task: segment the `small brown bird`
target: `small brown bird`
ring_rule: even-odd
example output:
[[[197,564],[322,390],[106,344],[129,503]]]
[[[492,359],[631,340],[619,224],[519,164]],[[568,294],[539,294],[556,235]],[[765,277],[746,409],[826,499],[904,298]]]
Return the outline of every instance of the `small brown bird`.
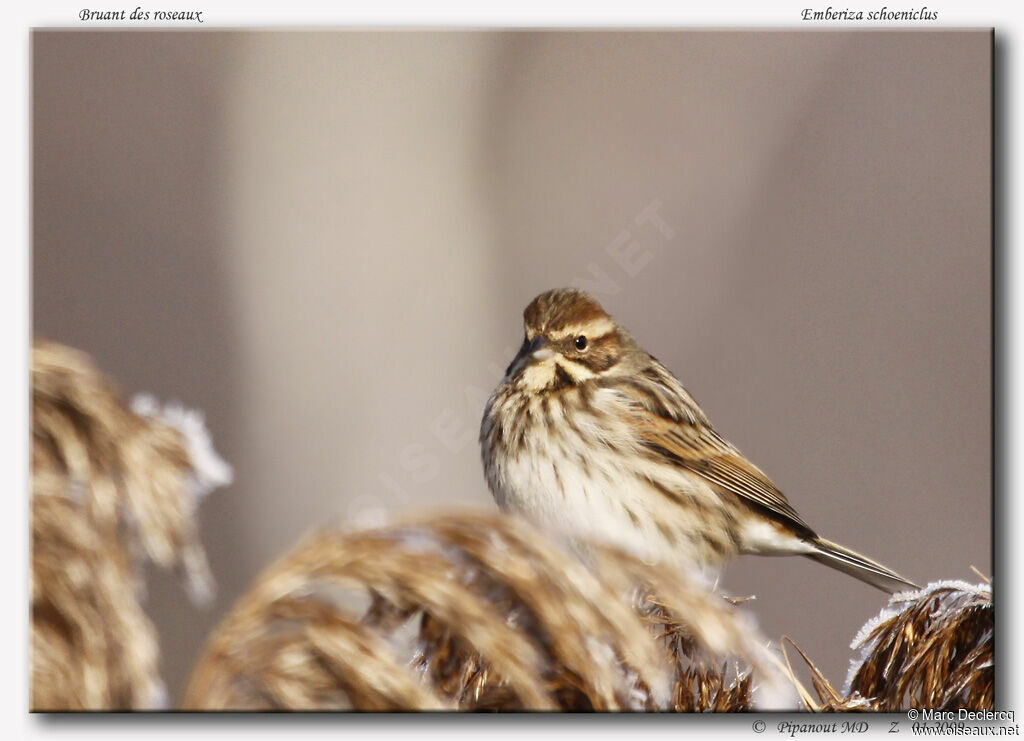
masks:
[[[543,527],[618,545],[643,557],[715,571],[736,554],[804,555],[890,593],[919,587],[875,561],[817,535],[768,477],[714,430],[706,415],[674,376],[646,351],[587,294],[571,288],[541,293],[524,311],[525,335],[522,346],[485,408],[480,437],[486,480],[500,508],[521,513]]]

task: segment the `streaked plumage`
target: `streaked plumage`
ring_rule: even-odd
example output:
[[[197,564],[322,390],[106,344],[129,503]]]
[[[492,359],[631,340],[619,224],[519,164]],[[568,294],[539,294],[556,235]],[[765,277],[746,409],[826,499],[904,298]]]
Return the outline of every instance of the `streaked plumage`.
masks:
[[[770,479],[717,432],[693,398],[663,365],[650,355],[588,295],[570,288],[541,293],[524,311],[525,335],[522,347],[486,406],[480,436],[485,475],[499,507],[521,513],[539,524],[572,534],[615,543],[648,558],[715,571],[736,554],[805,555],[891,593],[916,586],[878,563],[820,537],[805,523]]]

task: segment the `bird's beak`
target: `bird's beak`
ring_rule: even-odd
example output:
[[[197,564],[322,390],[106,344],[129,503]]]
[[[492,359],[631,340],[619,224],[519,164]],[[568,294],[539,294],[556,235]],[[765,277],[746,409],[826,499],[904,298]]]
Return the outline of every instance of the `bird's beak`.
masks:
[[[550,358],[556,353],[551,349],[547,339],[543,335],[539,335],[529,342],[525,340],[518,353],[506,371],[506,376],[514,376],[527,366]]]

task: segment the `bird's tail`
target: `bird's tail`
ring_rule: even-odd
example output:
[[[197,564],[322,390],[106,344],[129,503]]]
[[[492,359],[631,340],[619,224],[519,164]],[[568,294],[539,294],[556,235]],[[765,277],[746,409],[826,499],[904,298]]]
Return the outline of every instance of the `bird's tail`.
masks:
[[[919,586],[907,580],[888,568],[858,553],[831,541],[818,537],[807,542],[817,549],[806,557],[854,577],[890,594],[902,591],[920,589]]]

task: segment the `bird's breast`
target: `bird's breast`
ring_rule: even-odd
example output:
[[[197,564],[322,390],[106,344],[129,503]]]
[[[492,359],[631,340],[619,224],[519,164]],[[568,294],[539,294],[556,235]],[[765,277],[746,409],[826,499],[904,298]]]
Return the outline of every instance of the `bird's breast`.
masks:
[[[482,455],[488,483],[500,508],[520,514],[542,526],[574,536],[611,543],[650,560],[667,560],[703,566],[724,558],[732,550],[730,537],[709,538],[702,533],[701,518],[712,512],[716,521],[722,517],[721,500],[707,483],[688,472],[651,460],[631,434],[628,415],[614,406],[615,400],[595,390],[585,399],[577,389],[544,397],[496,393],[488,405],[481,432]]]

